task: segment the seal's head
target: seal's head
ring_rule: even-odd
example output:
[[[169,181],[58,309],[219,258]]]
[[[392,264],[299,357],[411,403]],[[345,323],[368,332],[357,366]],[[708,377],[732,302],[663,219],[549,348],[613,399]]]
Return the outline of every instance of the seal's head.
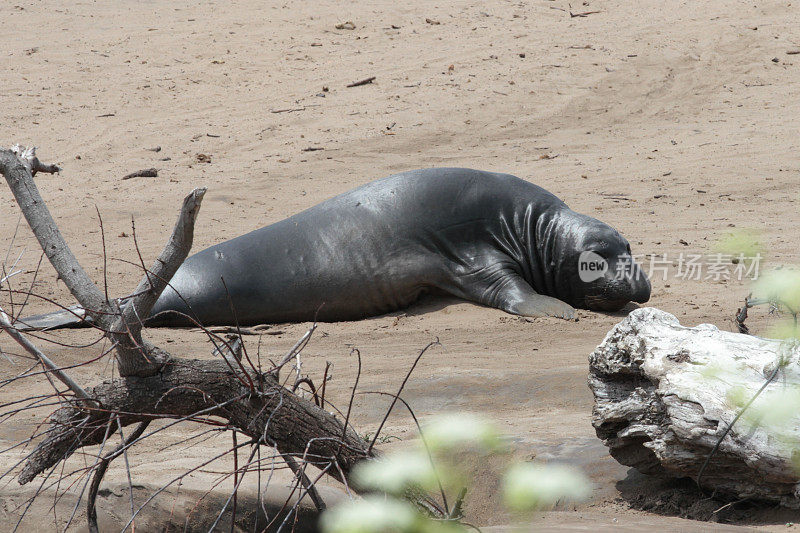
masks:
[[[558,215],[558,229],[551,260],[556,263],[555,290],[557,297],[576,307],[602,311],[617,311],[631,301],[641,303],[647,302],[650,298],[651,286],[648,277],[633,259],[628,241],[613,228],[598,220],[588,216],[566,210]]]

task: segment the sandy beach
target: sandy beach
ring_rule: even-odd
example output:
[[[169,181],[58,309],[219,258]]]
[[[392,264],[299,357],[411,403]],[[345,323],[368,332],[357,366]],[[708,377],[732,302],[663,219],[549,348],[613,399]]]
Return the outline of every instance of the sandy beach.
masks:
[[[569,5],[562,1],[331,2],[291,3],[251,1],[36,2],[13,0],[0,5],[4,31],[0,39],[0,146],[37,145],[40,159],[62,166],[61,174],[37,176],[38,186],[72,250],[98,284],[103,284],[103,253],[98,210],[104,226],[109,294],[130,292],[141,277],[130,223],[133,218],[139,250],[148,264],[158,254],[172,229],[182,198],[195,187],[208,187],[195,232],[195,251],[271,223],[356,186],[393,173],[422,167],[457,166],[512,173],[550,190],[575,210],[608,222],[627,237],[646,270],[653,268],[651,305],[672,313],[689,327],[704,322],[735,331],[734,314],[751,289],[747,279],[687,275],[678,269],[683,257],[715,254],[718,240],[735,230],[758,230],[765,252],[762,265],[797,264],[800,84],[800,16],[793,2],[712,0],[702,3],[595,0]],[[566,463],[583,469],[595,485],[590,500],[539,514],[537,530],[638,531],[647,528],[687,531],[790,530],[799,513],[774,508],[742,507],[716,516],[723,524],[687,519],[709,517],[714,503],[687,504],[687,486],[647,478],[613,461],[592,429],[587,356],[625,313],[578,312],[579,322],[520,318],[463,301],[426,299],[404,311],[361,321],[321,324],[303,355],[303,372],[320,377],[328,360],[335,366],[327,394],[337,405],[346,405],[357,370],[351,347],[358,347],[363,359],[361,391],[395,391],[420,349],[436,338],[442,343],[424,356],[403,393],[422,420],[440,413],[466,410],[484,415],[512,438],[514,457]],[[176,426],[129,454],[138,502],[168,480],[230,446],[227,433],[193,446],[165,448],[197,428]],[[5,183],[0,186],[0,252],[25,272],[14,278],[14,289],[30,285],[41,253]],[[141,531],[184,523],[184,515],[229,460],[196,472],[136,524]],[[511,521],[500,504],[495,463],[469,465],[477,481],[466,499],[466,518],[481,526],[503,526]],[[83,485],[81,481],[52,509],[55,486],[28,511],[19,531],[63,530]],[[99,502],[101,522],[113,531],[129,503],[123,465],[114,463]],[[307,324],[276,324],[268,334],[244,339],[265,360],[281,357],[308,328]],[[186,329],[152,329],[148,338],[183,356],[212,357],[203,334]],[[23,488],[13,479],[0,485],[0,530],[12,529],[37,481]],[[2,423],[0,449],[28,438],[49,411],[45,408]],[[389,401],[358,395],[352,421],[361,433],[375,432]],[[418,436],[410,415],[397,410],[384,432],[396,436],[383,450],[408,447]],[[70,305],[72,298],[45,260],[34,285],[36,294]],[[41,347],[63,366],[99,356],[104,343],[75,349],[41,341]],[[50,390],[44,378],[29,378],[0,388],[3,401]],[[73,370],[72,376],[89,386],[110,376],[112,366],[105,359]],[[100,336],[87,330],[60,332],[61,343],[87,344]],[[757,308],[747,321],[753,332],[765,332],[775,318]],[[23,372],[26,361],[0,359],[0,378]],[[30,299],[24,314],[43,313],[53,308],[43,299]],[[158,177],[121,180],[127,173],[156,167]],[[3,472],[24,455],[18,450],[0,454]],[[335,481],[322,483],[333,500],[344,496]],[[0,335],[0,350],[20,352],[8,336]],[[86,528],[83,503],[72,527]],[[227,497],[230,482],[203,502]],[[287,474],[280,473],[274,490],[285,490]],[[242,489],[255,498],[255,477]],[[69,465],[82,466],[88,459],[75,456]],[[4,292],[0,302],[7,311],[12,303]],[[350,20],[355,29],[335,29]]]

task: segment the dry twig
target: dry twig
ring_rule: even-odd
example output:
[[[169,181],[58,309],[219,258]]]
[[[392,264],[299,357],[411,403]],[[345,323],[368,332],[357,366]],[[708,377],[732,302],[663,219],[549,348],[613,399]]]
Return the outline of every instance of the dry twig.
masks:
[[[360,80],[347,85],[345,86],[348,88],[356,87],[370,84],[377,78],[374,76],[364,79]]]
[[[128,174],[122,177],[121,180],[126,180],[139,177],[158,177],[158,170],[155,168],[145,169],[136,171]]]

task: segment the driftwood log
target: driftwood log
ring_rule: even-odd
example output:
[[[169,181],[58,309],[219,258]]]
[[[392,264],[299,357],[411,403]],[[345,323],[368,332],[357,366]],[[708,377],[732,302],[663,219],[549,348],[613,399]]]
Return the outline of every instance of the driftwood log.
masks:
[[[799,350],[794,346],[780,341],[723,331],[712,325],[703,324],[693,328],[681,326],[676,317],[661,310],[646,308],[635,310],[612,330],[590,356],[589,385],[595,397],[592,421],[597,433],[616,460],[643,473],[678,478],[692,477],[704,488],[729,497],[769,501],[796,508],[800,506],[798,458],[800,454],[800,403],[787,410],[800,385]],[[781,410],[784,416],[770,416]]]
[[[76,450],[103,442],[118,428],[139,423],[134,443],[149,436],[139,436],[149,422],[156,419],[190,420],[216,419],[220,424],[250,438],[253,445],[275,448],[291,468],[297,458],[320,469],[324,473],[347,484],[355,462],[377,455],[370,445],[347,423],[282,386],[278,379],[279,365],[264,372],[256,369],[248,358],[222,358],[210,361],[176,357],[149,342],[143,335],[141,317],[145,317],[191,249],[194,225],[206,189],[195,189],[185,199],[171,237],[151,268],[145,272],[139,284],[129,296],[112,300],[99,289],[74,257],[40,195],[33,177],[38,172],[58,172],[58,166],[41,164],[34,150],[16,146],[10,150],[0,149],[0,169],[45,254],[74,297],[87,312],[93,323],[112,343],[120,377],[89,388],[81,387],[19,332],[14,325],[14,319],[0,310],[0,332],[6,331],[70,389],[71,394],[58,390],[62,405],[49,418],[49,428],[22,465],[18,480],[24,484],[69,458]],[[97,530],[93,497],[90,493],[88,514],[90,530]],[[301,472],[307,494],[317,502],[314,487]],[[221,351],[227,342],[207,331],[208,335]],[[104,464],[95,474],[94,494],[105,470]],[[105,462],[119,455],[122,451],[105,457]],[[284,362],[292,359],[293,350]]]

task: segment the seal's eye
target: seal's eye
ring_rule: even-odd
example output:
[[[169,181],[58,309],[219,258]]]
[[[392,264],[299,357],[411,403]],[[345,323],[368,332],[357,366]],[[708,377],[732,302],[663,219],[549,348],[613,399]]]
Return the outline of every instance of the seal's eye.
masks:
[[[631,256],[631,249],[629,244],[626,245],[626,250],[629,256],[630,254]]]

